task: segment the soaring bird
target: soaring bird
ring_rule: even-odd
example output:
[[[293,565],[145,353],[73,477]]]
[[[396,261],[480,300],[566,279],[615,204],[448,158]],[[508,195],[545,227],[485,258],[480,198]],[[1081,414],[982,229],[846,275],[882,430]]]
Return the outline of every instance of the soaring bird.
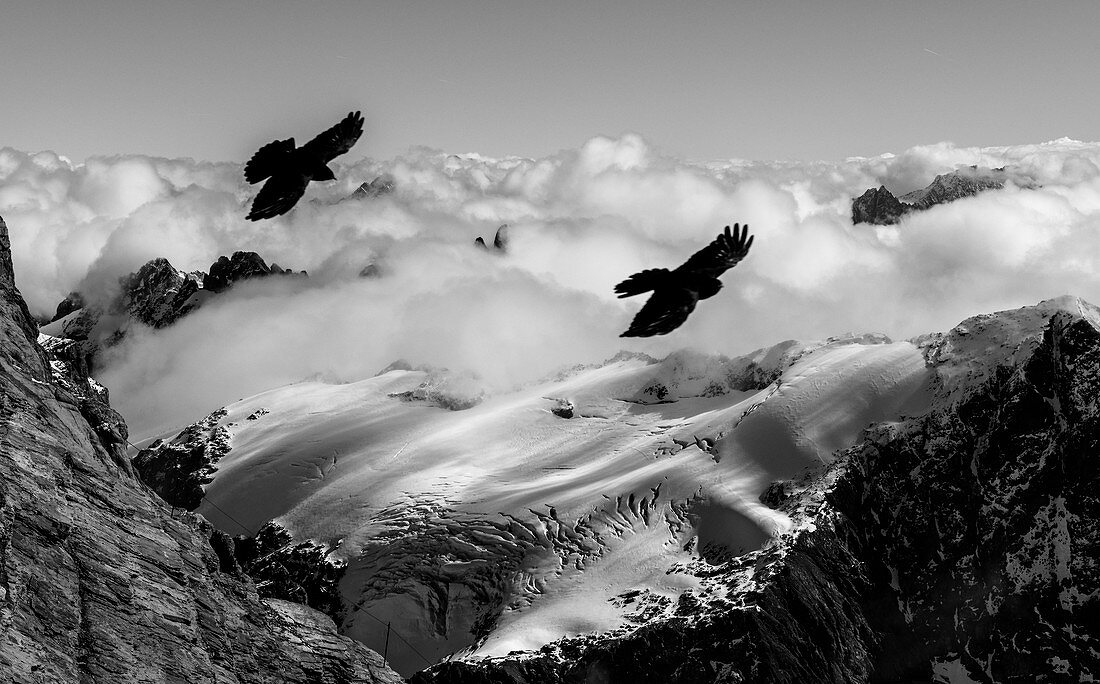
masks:
[[[644,337],[667,334],[684,323],[700,299],[706,299],[718,293],[722,286],[719,276],[743,260],[752,244],[753,236],[748,236],[748,225],[734,224],[733,229],[728,226],[708,245],[694,254],[683,264],[671,271],[663,268],[645,270],[634,274],[614,287],[614,291],[622,298],[649,292],[653,293],[621,337]]]
[[[244,167],[245,178],[251,185],[268,178],[254,200],[247,219],[252,220],[270,218],[288,212],[303,195],[310,181],[334,180],[335,176],[327,164],[336,157],[349,151],[362,134],[364,121],[360,111],[350,113],[341,121],[300,147],[296,147],[294,139],[276,140],[260,148]]]

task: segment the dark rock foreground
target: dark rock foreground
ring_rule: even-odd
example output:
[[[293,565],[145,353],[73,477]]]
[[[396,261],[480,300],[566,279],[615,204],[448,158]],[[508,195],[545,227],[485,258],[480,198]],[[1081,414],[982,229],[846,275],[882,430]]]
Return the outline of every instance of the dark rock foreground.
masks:
[[[0,220],[0,681],[20,684],[66,682],[113,684],[135,682],[304,683],[401,682],[374,651],[337,634],[330,618],[299,604],[260,598],[249,579],[221,570],[222,562],[209,541],[214,533],[204,519],[174,511],[132,475],[118,430],[103,431],[81,412],[78,399],[53,381],[44,351],[36,343],[36,326],[14,284],[6,225]]]

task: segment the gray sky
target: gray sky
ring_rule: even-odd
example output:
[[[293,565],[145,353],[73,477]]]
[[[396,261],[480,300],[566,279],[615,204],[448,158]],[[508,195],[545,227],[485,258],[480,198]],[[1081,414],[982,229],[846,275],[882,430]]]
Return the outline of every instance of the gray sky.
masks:
[[[78,160],[90,155],[125,153],[243,162],[261,143],[293,135],[302,142],[356,108],[367,116],[366,134],[349,157],[390,158],[418,144],[456,153],[539,156],[578,146],[593,136],[638,132],[661,152],[698,159],[832,159],[894,151],[946,139],[962,145],[1004,145],[1060,138],[1100,140],[1100,95],[1095,85],[1100,55],[1098,2],[652,2],[494,2],[487,0],[372,2],[177,2],[110,0],[83,3],[6,0],[0,23],[0,144],[28,151],[50,149]]]

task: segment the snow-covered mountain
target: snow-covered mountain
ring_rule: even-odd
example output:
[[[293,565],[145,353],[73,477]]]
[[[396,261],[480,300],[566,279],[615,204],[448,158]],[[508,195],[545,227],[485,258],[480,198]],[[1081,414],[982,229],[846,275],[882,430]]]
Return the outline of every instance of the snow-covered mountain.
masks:
[[[633,672],[656,681],[852,681],[892,677],[940,677],[940,681],[1006,681],[1014,663],[1063,669],[1074,677],[1097,671],[1094,635],[1078,616],[1096,608],[1096,560],[1076,550],[1096,533],[1092,492],[1051,485],[1057,473],[1077,469],[1084,481],[1096,481],[1096,464],[1082,444],[1094,444],[1100,314],[1079,299],[1063,298],[1028,308],[971,318],[949,332],[896,343],[880,335],[847,336],[810,344],[787,342],[734,359],[681,351],[660,361],[626,354],[506,392],[484,392],[473,378],[399,364],[373,378],[349,384],[299,383],[241,400],[137,457],[162,483],[182,452],[193,456],[187,486],[199,512],[230,534],[252,535],[273,520],[297,542],[309,540],[340,567],[341,631],[381,651],[391,627],[390,661],[405,675],[445,658],[452,662],[421,675],[431,681],[461,681],[521,672],[532,681],[584,681],[595,670],[618,682]],[[1063,636],[1018,638],[1050,621]]]
[[[700,588],[700,576],[686,567],[695,559],[722,559],[756,550],[769,539],[791,528],[790,518],[760,503],[759,496],[773,481],[792,478],[832,460],[832,452],[853,443],[866,425],[924,407],[926,374],[922,353],[911,344],[859,338],[809,345],[782,345],[736,361],[681,352],[660,362],[628,357],[483,400],[467,410],[454,411],[405,398],[432,379],[426,371],[393,371],[353,384],[300,383],[253,397],[226,408],[204,425],[211,437],[221,435],[227,445],[198,510],[226,532],[252,533],[274,518],[297,538],[326,543],[348,566],[341,587],[348,610],[342,630],[381,649],[387,621],[432,661],[460,650],[475,657],[536,648],[563,636],[622,629],[638,624],[641,605],[621,595],[643,592],[651,613]],[[800,356],[779,381],[760,386],[739,381],[751,365],[773,368]],[[408,671],[425,665],[395,652],[393,661]],[[554,408],[571,404],[573,418],[556,416]]]

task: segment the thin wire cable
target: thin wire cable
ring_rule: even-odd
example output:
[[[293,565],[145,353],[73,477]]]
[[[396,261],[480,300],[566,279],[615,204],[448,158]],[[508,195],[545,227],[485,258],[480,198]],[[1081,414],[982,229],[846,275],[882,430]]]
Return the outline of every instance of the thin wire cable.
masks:
[[[247,535],[251,536],[251,529],[232,516],[214,502],[204,493],[202,501],[208,502],[213,507],[239,526],[245,533]]]
[[[400,639],[429,666],[436,664],[427,658],[421,653],[395,629],[393,629],[390,625],[371,613],[366,609],[361,607],[356,610],[360,610],[381,624],[388,626],[392,633]]]

